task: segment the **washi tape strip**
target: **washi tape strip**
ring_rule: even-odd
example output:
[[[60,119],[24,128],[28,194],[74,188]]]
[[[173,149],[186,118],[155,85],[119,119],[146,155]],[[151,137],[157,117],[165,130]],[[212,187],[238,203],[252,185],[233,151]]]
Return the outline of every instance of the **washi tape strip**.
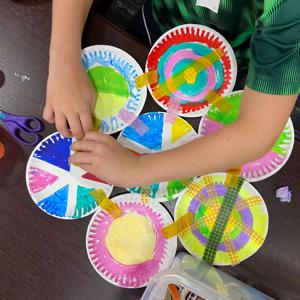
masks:
[[[225,113],[231,110],[232,108],[231,104],[223,97],[215,92],[216,91],[211,91],[205,96],[205,100],[212,105],[214,105],[223,113]]]
[[[186,232],[186,231],[190,229],[193,223],[193,213],[191,212],[189,212],[180,218],[175,222],[169,225],[162,228],[161,230],[163,234],[166,239],[169,239],[184,231]]]
[[[141,200],[143,204],[148,204],[150,201],[149,197],[150,195],[150,190],[149,186],[142,186],[141,189]]]
[[[128,110],[124,109],[121,109],[119,112],[118,117],[124,122],[129,125],[141,136],[143,136],[149,129],[149,128],[140,118],[136,118],[136,117],[133,113]]]
[[[109,215],[115,219],[121,217],[123,213],[121,208],[115,203],[108,198],[102,189],[98,189],[91,192],[90,191],[91,196],[93,196],[100,207],[106,211]]]
[[[227,174],[226,180],[228,187],[225,195],[224,196],[223,202],[219,211],[215,222],[207,243],[203,256],[203,260],[210,264],[213,264],[217,252],[217,248],[223,236],[225,229],[234,206],[237,198],[244,182],[243,178],[231,174]]]
[[[177,98],[178,97],[172,95],[170,98],[170,100],[168,103],[167,113],[169,113],[166,116],[166,123],[168,123],[173,124],[175,121],[177,117],[178,113],[180,109],[181,100]]]
[[[135,79],[136,87],[139,89],[150,84],[156,83],[158,80],[158,75],[156,69],[155,71],[151,71],[147,72],[144,74],[139,76]]]

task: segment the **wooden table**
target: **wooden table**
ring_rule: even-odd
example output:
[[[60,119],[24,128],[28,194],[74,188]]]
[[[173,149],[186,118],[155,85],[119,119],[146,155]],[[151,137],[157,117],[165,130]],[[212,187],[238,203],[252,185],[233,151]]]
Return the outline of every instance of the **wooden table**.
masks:
[[[0,139],[6,145],[6,155],[0,162],[0,198],[2,203],[0,213],[0,299],[32,299],[79,299],[136,299],[142,295],[143,290],[126,290],[115,287],[100,278],[90,265],[85,250],[85,234],[90,217],[72,222],[64,221],[52,218],[38,209],[28,195],[25,183],[25,168],[27,159],[32,149],[20,146],[0,127]],[[296,142],[293,153],[287,165],[278,173],[269,179],[254,185],[262,194],[268,207],[270,217],[269,234],[263,247],[252,257],[235,267],[225,269],[231,274],[278,299],[289,300],[300,299],[300,261],[299,257],[300,245],[300,177],[299,173],[300,163],[299,155],[300,143]],[[1,0],[0,5],[0,69],[5,73],[5,82],[0,91],[1,109],[18,114],[41,116],[44,104],[47,75],[51,4],[49,1]],[[131,54],[143,67],[149,49],[96,15],[91,15],[87,27],[83,44],[108,44],[119,47]],[[275,188],[288,184],[293,192],[293,200],[291,204],[282,204],[275,196]],[[161,109],[149,98],[144,111],[153,111]],[[53,127],[47,126],[44,136],[54,131]],[[193,125],[197,126],[199,120],[192,120]],[[120,193],[121,189],[115,189],[114,194]],[[171,211],[174,203],[167,206]]]

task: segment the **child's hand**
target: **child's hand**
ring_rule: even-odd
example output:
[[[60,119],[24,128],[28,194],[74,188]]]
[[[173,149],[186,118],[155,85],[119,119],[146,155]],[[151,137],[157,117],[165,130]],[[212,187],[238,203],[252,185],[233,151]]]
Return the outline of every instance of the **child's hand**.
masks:
[[[90,132],[85,135],[83,140],[73,143],[71,149],[76,152],[75,154],[70,157],[70,162],[76,165],[111,184],[121,187],[132,187],[136,181],[136,177],[140,175],[138,169],[138,156],[133,153],[122,146],[111,136],[95,132]]]
[[[57,129],[63,136],[68,137],[72,135],[78,140],[82,139],[85,133],[93,129],[92,120],[92,111],[93,111],[96,99],[96,93],[91,83],[84,70],[80,60],[72,61],[67,61],[67,59],[62,59],[60,63],[50,65],[49,70],[49,74],[47,86],[47,90],[46,103],[43,115],[44,119],[50,123],[55,123]],[[68,128],[67,124],[69,124],[70,130]]]

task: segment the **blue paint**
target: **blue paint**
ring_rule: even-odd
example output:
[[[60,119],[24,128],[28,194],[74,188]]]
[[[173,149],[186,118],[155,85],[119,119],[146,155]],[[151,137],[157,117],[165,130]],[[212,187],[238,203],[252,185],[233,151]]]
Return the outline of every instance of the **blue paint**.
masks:
[[[185,43],[176,44],[172,46],[160,57],[158,65],[159,81],[159,85],[167,80],[166,79],[164,73],[167,61],[172,54],[179,50],[184,49],[190,49],[199,56],[205,56],[212,52],[212,50],[206,46],[199,43],[189,42]],[[179,90],[185,95],[189,96],[193,96],[201,92],[206,87],[207,79],[207,72],[200,72],[197,77],[195,84],[184,84],[180,86]],[[222,86],[224,79],[223,72],[223,68],[220,60],[213,64],[216,72],[216,79],[217,81],[214,88],[216,90]],[[180,71],[185,67],[193,61],[190,59],[183,59],[179,62],[178,62],[172,71],[172,75]],[[183,104],[188,103],[188,101],[182,101]],[[203,99],[199,99],[199,101],[203,101]]]
[[[97,207],[97,204],[93,197],[89,193],[95,189],[93,188],[87,188],[80,186],[78,186],[77,193],[77,200],[74,215],[71,217],[75,219],[80,218],[84,215],[90,212]]]
[[[37,203],[38,206],[40,207],[49,214],[52,215],[59,217],[65,217],[67,207],[68,195],[68,185],[66,185],[66,186],[57,191],[53,194]]]
[[[101,120],[100,128],[102,133],[107,133],[109,129],[108,126],[107,122],[103,120]]]
[[[137,143],[151,150],[160,151],[162,147],[162,136],[164,120],[164,114],[160,112],[151,112],[139,116],[139,117],[149,129],[145,134],[141,136],[137,133],[133,127],[129,126],[124,129],[122,133],[123,137],[129,140]]]
[[[157,183],[153,183],[155,184],[152,184],[148,186],[149,190],[149,197],[154,198],[156,198],[157,193],[159,189],[159,184]],[[129,192],[136,193],[140,193],[141,195],[142,191],[142,188],[140,187],[133,187],[129,189],[131,191]]]
[[[126,105],[126,109],[132,111],[136,112],[134,111],[136,111],[138,107],[138,104],[135,100],[137,99],[132,98],[130,99],[129,99]]]
[[[119,126],[118,123],[118,118],[114,116],[112,116],[110,120],[110,123],[113,131],[117,130]]]
[[[70,171],[69,157],[70,155],[70,147],[72,143],[72,138],[62,138],[60,134],[57,133],[43,142],[39,148],[34,152],[33,157],[40,159],[65,170]]]

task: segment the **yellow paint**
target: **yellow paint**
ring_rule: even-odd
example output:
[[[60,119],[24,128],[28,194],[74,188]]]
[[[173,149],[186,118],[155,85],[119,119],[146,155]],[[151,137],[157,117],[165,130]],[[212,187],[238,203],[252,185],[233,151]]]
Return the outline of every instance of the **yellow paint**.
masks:
[[[182,118],[178,118],[178,116],[173,124],[172,129],[172,143],[174,143],[182,137],[192,130],[192,127],[185,122]]]
[[[107,118],[108,118],[114,115],[118,115],[119,110],[125,106],[127,101],[127,97],[121,96],[116,95],[111,93],[98,93],[98,95],[94,111],[94,115],[97,119],[101,120]]]
[[[148,218],[136,213],[129,213],[119,218],[114,220],[108,230],[106,237],[106,247],[113,258],[121,264],[128,265],[141,264],[152,259],[156,244],[156,236],[151,223]]]

